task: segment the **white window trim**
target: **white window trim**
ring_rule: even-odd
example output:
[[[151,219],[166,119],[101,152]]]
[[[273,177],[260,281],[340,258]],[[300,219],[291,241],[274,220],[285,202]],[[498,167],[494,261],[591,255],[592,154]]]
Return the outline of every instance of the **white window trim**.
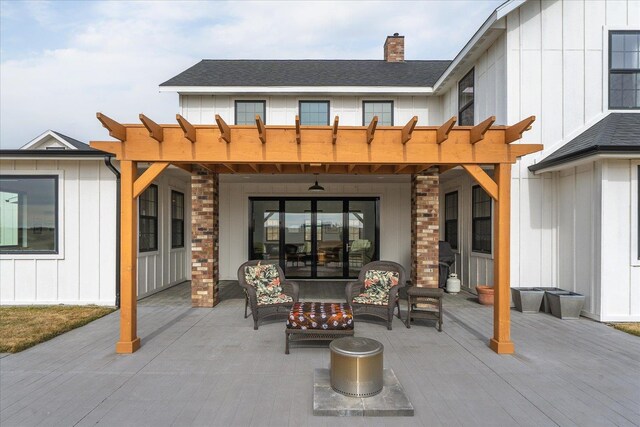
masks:
[[[616,112],[629,113],[638,112],[638,109],[622,109],[618,110],[609,108],[609,33],[612,31],[639,31],[638,27],[630,26],[622,26],[618,25],[614,26],[607,26],[603,26],[602,43],[602,100],[602,111],[607,112]]]
[[[631,202],[631,258],[630,262],[632,267],[640,267],[640,249],[639,245],[640,231],[639,227],[640,215],[639,185],[640,175],[639,177],[640,160],[631,161],[631,195],[630,193]]]
[[[6,254],[0,254],[0,260],[21,259],[45,260],[64,259],[64,243],[65,239],[64,226],[64,189],[65,183],[63,170],[16,170],[4,171],[3,169],[2,174],[6,176],[11,175],[36,176],[43,175],[53,175],[58,177],[58,202],[57,223],[58,253],[54,254],[46,254],[28,253],[22,254],[18,253]]]

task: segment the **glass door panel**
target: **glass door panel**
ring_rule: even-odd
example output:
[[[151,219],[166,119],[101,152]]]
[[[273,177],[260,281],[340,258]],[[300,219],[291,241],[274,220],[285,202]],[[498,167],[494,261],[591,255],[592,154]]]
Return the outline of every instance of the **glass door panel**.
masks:
[[[313,250],[312,241],[314,233],[312,229],[312,212],[311,208],[312,202],[309,200],[286,200],[284,212],[284,249],[283,253],[284,257],[285,275],[288,277],[297,277],[310,278],[312,274],[313,256]]]
[[[350,200],[348,212],[348,258],[349,260],[348,277],[357,277],[362,266],[379,258],[376,252],[378,231],[377,228],[377,204],[375,200]]]
[[[344,260],[344,243],[343,239],[344,231],[343,206],[344,204],[342,200],[317,200],[316,223],[316,236],[317,248],[315,257],[317,269],[316,277],[334,277],[342,278],[344,274],[343,270]]]
[[[279,204],[279,200],[253,200],[252,219],[252,226],[253,230],[252,237],[252,244],[250,248],[250,259],[261,259],[280,260],[279,242],[280,238]]]

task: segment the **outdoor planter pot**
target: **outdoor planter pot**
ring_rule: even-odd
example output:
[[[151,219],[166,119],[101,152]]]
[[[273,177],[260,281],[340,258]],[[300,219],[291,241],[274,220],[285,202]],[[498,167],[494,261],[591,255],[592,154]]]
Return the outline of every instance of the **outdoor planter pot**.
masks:
[[[493,287],[488,286],[484,285],[477,285],[476,288],[478,295],[478,299],[480,304],[485,305],[494,305],[494,291]]]
[[[564,291],[546,291],[546,297],[548,298],[551,314],[561,319],[578,319],[585,302],[585,296],[577,293]]]
[[[517,310],[523,313],[538,313],[540,310],[545,291],[537,288],[521,287],[511,288],[512,297],[516,310]]]
[[[544,294],[542,304],[540,308],[544,313],[551,313],[548,300],[547,293],[545,293],[549,291],[562,292],[570,292],[556,287],[536,287],[535,289],[537,290],[544,291]]]

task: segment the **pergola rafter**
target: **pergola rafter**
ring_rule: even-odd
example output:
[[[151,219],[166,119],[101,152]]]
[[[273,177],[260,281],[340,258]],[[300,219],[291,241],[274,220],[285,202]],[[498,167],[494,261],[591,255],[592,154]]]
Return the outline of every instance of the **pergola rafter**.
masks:
[[[414,117],[403,126],[378,126],[378,118],[374,117],[368,126],[339,126],[339,116],[328,126],[303,126],[298,116],[292,125],[265,125],[258,115],[254,126],[228,125],[219,114],[215,116],[216,125],[193,125],[180,115],[176,116],[177,124],[160,125],[140,114],[141,124],[121,124],[99,112],[96,117],[117,141],[91,141],[91,147],[114,154],[121,163],[121,258],[121,335],[116,347],[118,353],[131,353],[140,346],[136,323],[137,198],[154,179],[171,164],[189,172],[197,165],[215,173],[281,173],[382,174],[416,174],[433,166],[438,166],[440,174],[461,165],[494,200],[494,283],[495,293],[494,316],[494,334],[489,346],[498,353],[513,353],[514,347],[510,339],[509,248],[511,166],[519,157],[543,150],[541,144],[514,144],[531,125],[536,117],[529,117],[512,126],[494,126],[495,117],[490,117],[474,126],[455,126],[456,118],[452,118],[440,126],[417,126],[418,118]],[[138,178],[137,162],[151,163],[150,167]],[[481,168],[484,164],[493,166],[494,176],[490,176]]]

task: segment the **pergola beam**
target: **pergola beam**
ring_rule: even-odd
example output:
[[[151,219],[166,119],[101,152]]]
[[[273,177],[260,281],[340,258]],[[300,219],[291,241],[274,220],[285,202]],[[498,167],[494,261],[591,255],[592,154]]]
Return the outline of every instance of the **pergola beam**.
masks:
[[[472,127],[470,131],[470,143],[475,144],[480,141],[484,139],[485,134],[493,124],[497,118],[495,116],[491,116],[482,122]]]
[[[301,127],[300,120],[298,115],[296,115],[295,118],[295,126],[296,138],[296,142],[298,145],[301,144]]]
[[[230,143],[231,141],[231,132],[229,127],[220,115],[216,114],[215,117],[216,122],[220,132],[220,138],[226,142],[226,143]]]
[[[339,125],[339,116],[336,115],[335,117],[333,126],[332,131],[332,144],[334,144],[335,145],[337,141],[337,136]]]
[[[123,143],[126,139],[126,127],[105,115],[99,112],[95,114],[97,118],[101,123],[109,132],[110,136],[119,140]]]
[[[496,183],[480,166],[471,164],[462,164],[461,166],[473,177],[484,190],[488,193],[490,197],[497,201],[499,197],[498,187]]]
[[[264,124],[260,115],[256,115],[255,118],[256,125],[258,130],[258,133],[260,141],[264,144],[267,142],[266,133],[266,129]]]
[[[149,133],[149,136],[154,139],[160,143],[162,143],[164,137],[163,128],[152,120],[147,117],[143,114],[139,114],[139,118],[142,123]]]
[[[513,142],[522,138],[522,134],[526,131],[530,129],[532,124],[535,120],[535,116],[531,116],[515,124],[508,127],[505,131],[505,143],[509,144]]]
[[[367,129],[367,136],[366,141],[367,139],[367,144],[371,144],[374,138],[377,126],[378,120],[378,116],[374,116],[371,121]]]
[[[437,129],[437,135],[436,140],[437,144],[441,144],[448,139],[449,134],[451,131],[457,120],[455,116],[453,116],[446,122]]]
[[[442,174],[458,166],[459,165],[440,165],[439,168],[439,174]]]
[[[195,127],[182,116],[180,114],[176,114],[176,119],[184,133],[184,137],[192,143],[196,143],[196,132]]]
[[[402,144],[406,144],[411,138],[416,125],[418,120],[418,116],[413,116],[413,118],[409,120],[409,122],[403,127],[402,132],[402,136],[401,141],[402,139]]]
[[[169,166],[169,162],[156,162],[151,165],[140,177],[136,179],[133,185],[133,197],[136,198],[140,196],[149,185]]]

